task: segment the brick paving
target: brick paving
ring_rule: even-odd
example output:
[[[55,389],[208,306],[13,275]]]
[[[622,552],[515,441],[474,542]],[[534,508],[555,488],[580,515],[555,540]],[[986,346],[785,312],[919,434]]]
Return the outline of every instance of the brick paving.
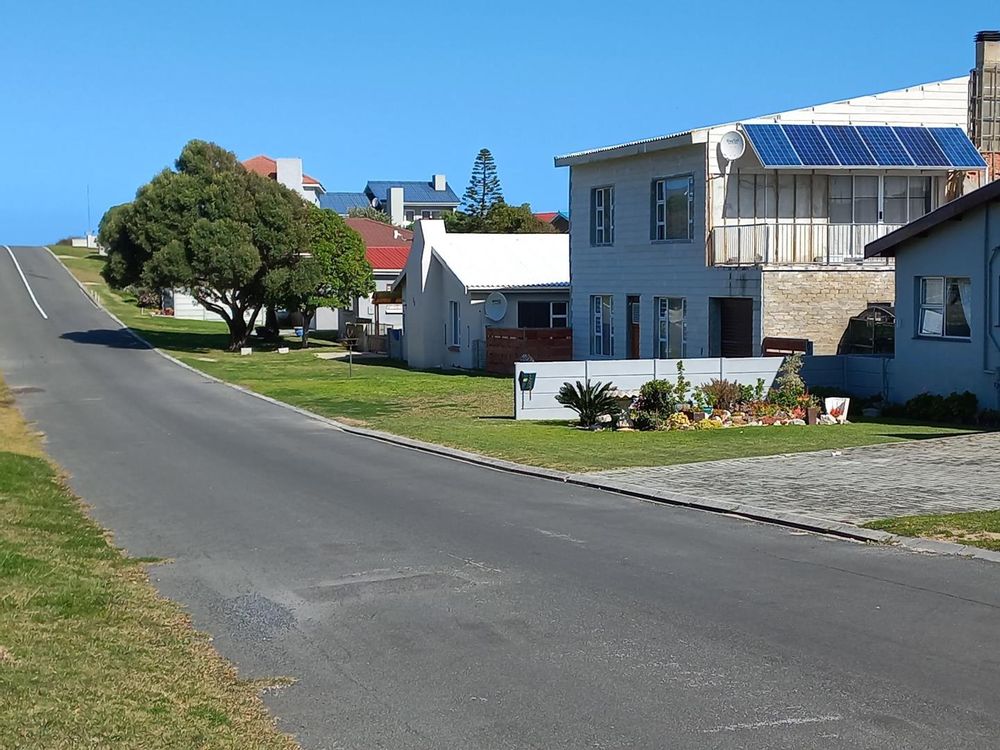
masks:
[[[737,503],[856,524],[875,519],[904,515],[947,513],[974,510],[1000,509],[1000,433],[979,434],[827,451],[754,458],[746,458],[659,467],[645,467],[598,472],[590,475],[624,484]]]

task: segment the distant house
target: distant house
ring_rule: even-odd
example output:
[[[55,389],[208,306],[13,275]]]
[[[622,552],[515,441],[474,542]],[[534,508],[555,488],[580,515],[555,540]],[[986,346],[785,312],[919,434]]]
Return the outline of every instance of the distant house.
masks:
[[[329,192],[319,196],[319,203],[320,207],[334,212],[345,218],[349,216],[351,209],[357,209],[372,208],[372,202],[365,193],[361,192],[356,193],[352,192]]]
[[[981,408],[1000,409],[1000,284],[1000,181],[995,181],[952,202],[867,246],[866,257],[895,258],[896,314],[895,352],[889,385],[889,400],[901,403],[924,391],[943,395],[969,390],[976,394]]]
[[[550,225],[559,233],[569,233],[569,218],[561,212],[542,212],[533,214],[538,220]]]
[[[280,158],[276,159],[263,155],[259,155],[243,161],[243,166],[248,170],[269,178],[297,192],[305,199],[314,204],[319,205],[321,196],[326,192],[319,181],[303,172],[302,162],[301,158]]]
[[[569,344],[569,237],[558,234],[449,234],[441,220],[422,220],[415,224],[413,245],[405,268],[393,287],[404,307],[404,355],[411,367],[422,369],[439,368],[483,369],[486,365],[488,332],[492,330],[530,329],[557,332],[549,339],[562,343]],[[535,350],[534,359],[546,359],[544,350]]]
[[[372,268],[375,282],[376,293],[388,291],[405,266],[413,238],[413,232],[365,218],[347,218],[346,223],[360,234],[365,244],[367,259]],[[336,328],[344,336],[348,323],[365,322],[371,335],[381,335],[389,328],[401,329],[403,325],[403,311],[401,302],[376,306],[372,295],[356,298],[350,306],[339,310],[335,325],[321,325],[330,321],[327,310],[317,324],[318,328]]]
[[[439,219],[445,213],[454,211],[460,203],[459,199],[447,183],[445,175],[435,174],[429,182],[413,181],[369,181],[364,191],[372,206],[387,213],[397,226],[406,226],[419,219]]]
[[[982,65],[985,41],[977,41],[977,68],[968,75],[906,88],[557,156],[555,163],[570,168],[570,195],[574,354],[575,359],[724,356],[743,357],[760,353],[764,337],[807,339],[816,354],[835,354],[851,318],[875,303],[893,303],[893,270],[889,262],[863,256],[868,243],[914,221],[983,182],[987,164],[967,136],[976,129],[975,108],[996,91]]]

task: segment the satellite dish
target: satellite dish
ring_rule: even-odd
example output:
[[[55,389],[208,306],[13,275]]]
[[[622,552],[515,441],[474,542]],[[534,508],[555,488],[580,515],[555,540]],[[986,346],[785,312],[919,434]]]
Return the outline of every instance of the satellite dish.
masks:
[[[737,160],[742,157],[746,149],[746,140],[742,133],[733,129],[723,135],[719,145],[720,154],[725,159],[730,162]]]
[[[485,301],[485,314],[488,319],[495,322],[502,320],[506,314],[508,305],[505,295],[499,292],[492,292],[487,297]]]

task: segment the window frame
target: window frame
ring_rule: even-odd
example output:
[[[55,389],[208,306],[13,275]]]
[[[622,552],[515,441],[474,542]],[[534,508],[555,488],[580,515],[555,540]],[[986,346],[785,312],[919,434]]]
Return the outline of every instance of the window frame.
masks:
[[[590,295],[590,356],[595,357],[614,357],[614,295],[608,294]],[[605,321],[604,308],[607,307],[607,321]],[[607,339],[607,351],[605,351],[605,339]],[[600,323],[600,331],[598,331],[598,323]]]
[[[937,177],[933,175],[881,174],[862,174],[830,175],[830,185],[837,178],[850,178],[850,194],[851,220],[847,222],[832,220],[832,189],[827,194],[827,212],[829,224],[838,226],[864,224],[899,226],[910,223],[932,211],[937,207]],[[857,178],[873,178],[877,179],[876,222],[858,221],[857,200]],[[903,201],[906,214],[903,222],[886,220],[886,183],[887,179],[906,179],[906,196],[888,199]],[[918,216],[912,215],[912,202],[920,198],[913,195],[913,183],[918,180],[924,181],[927,191],[923,199],[926,210]],[[865,196],[861,200],[871,200],[874,196]]]
[[[591,245],[596,247],[601,246],[614,246],[614,236],[615,192],[614,185],[604,185],[591,188]]]
[[[655,296],[653,300],[654,306],[653,316],[654,320],[653,334],[654,338],[653,347],[655,358],[660,359],[682,359],[686,356],[687,310],[686,297],[664,296]],[[670,357],[670,334],[671,330],[669,316],[671,309],[669,304],[679,300],[681,313],[680,340],[679,345],[680,357]]]
[[[916,276],[917,286],[916,303],[915,338],[938,340],[963,341],[972,341],[971,320],[966,316],[963,309],[963,315],[966,319],[965,324],[969,330],[969,335],[957,335],[948,333],[948,318],[947,313],[949,305],[948,297],[951,284],[966,281],[971,285],[971,277],[947,276]],[[941,333],[924,332],[923,327],[924,314],[928,311],[938,313],[941,317]],[[926,301],[926,289],[928,281],[937,281],[942,283],[940,303],[930,303]],[[961,298],[958,303],[961,307]]]
[[[694,223],[695,213],[694,202],[695,182],[693,173],[688,172],[660,177],[653,180],[651,186],[651,227],[650,240],[654,243],[690,243],[694,241]],[[669,196],[670,190],[678,190],[683,182],[687,198],[686,204],[687,214],[685,225],[685,236],[672,237],[668,236],[670,230],[669,213]],[[669,186],[671,182],[675,183],[674,187]]]
[[[517,327],[534,330],[544,330],[547,328],[564,328],[568,327],[568,302],[563,300],[517,300]],[[548,321],[548,326],[529,326],[523,325],[522,320],[521,306],[526,304],[531,305],[545,305],[548,311],[547,315]],[[561,305],[565,308],[563,313],[558,313],[554,310],[556,305]],[[560,326],[555,323],[558,318],[563,322]]]
[[[454,300],[449,300],[449,325],[451,329],[448,339],[448,347],[459,349],[461,345],[460,326],[461,328],[461,318],[459,302]]]

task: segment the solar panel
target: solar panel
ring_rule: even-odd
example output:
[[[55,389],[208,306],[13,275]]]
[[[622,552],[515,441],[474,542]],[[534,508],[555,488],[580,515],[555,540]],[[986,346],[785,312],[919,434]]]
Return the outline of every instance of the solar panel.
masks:
[[[839,163],[844,166],[871,166],[877,164],[873,155],[861,138],[856,128],[849,125],[824,125],[819,127],[830,146]]]
[[[838,165],[839,162],[817,126],[813,125],[793,125],[789,124],[782,127],[803,165]]]
[[[902,145],[890,126],[857,126],[857,130],[860,136],[875,158],[877,166],[914,166],[913,161]]]
[[[918,127],[894,127],[893,129],[917,166],[951,166],[948,159],[926,128]]]
[[[764,167],[801,166],[802,162],[796,153],[780,125],[770,124],[749,124],[742,127]]]
[[[985,168],[986,164],[982,156],[976,149],[964,132],[959,128],[929,128],[928,130],[947,157],[953,166],[961,168],[978,169]]]

